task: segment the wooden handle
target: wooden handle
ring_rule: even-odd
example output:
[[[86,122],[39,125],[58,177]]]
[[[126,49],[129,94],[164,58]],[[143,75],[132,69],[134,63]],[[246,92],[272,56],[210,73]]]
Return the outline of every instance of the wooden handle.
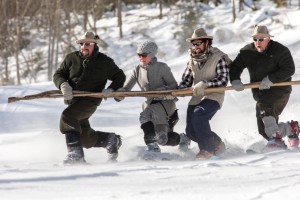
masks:
[[[228,87],[223,87],[209,88],[205,88],[205,92],[207,93],[214,92],[220,92],[230,90],[234,90],[233,86],[226,86]],[[192,89],[190,88],[187,90],[176,90],[172,92],[172,95],[175,96],[187,96],[192,95]],[[296,85],[300,84],[300,81],[291,81],[287,82],[274,83],[272,86],[272,87],[285,86],[292,85]],[[257,88],[259,87],[260,82],[254,82],[256,83],[244,84],[244,88],[246,89]]]
[[[275,83],[271,86],[274,87],[283,86],[296,85],[300,84],[300,81],[288,81],[290,82],[285,82]],[[212,88],[208,88],[204,91],[210,92],[213,92],[229,90],[234,90],[232,86],[227,86],[227,87]],[[256,83],[244,84],[244,88],[246,89],[253,88],[258,88],[260,83],[261,82],[254,82]]]
[[[103,95],[105,94],[97,92],[77,91],[73,91],[73,95],[76,97],[88,97],[103,98],[126,97],[160,97],[168,95],[177,96],[177,97],[184,96],[192,96],[193,92],[192,93],[192,88],[186,88],[184,89],[173,90],[151,91],[138,91],[116,92],[112,92],[112,93],[108,95]],[[29,100],[41,98],[62,98],[63,96],[60,90],[50,90],[52,91],[47,91],[40,93],[32,95],[29,95],[21,97],[9,97],[8,99],[8,103],[17,102],[15,101],[24,100]],[[230,90],[234,90],[232,86],[228,86],[226,87],[206,88],[205,91],[207,93],[214,92],[218,92]],[[291,82],[287,82],[275,83],[271,87],[281,86],[296,85],[300,84],[300,81],[289,81]],[[260,83],[261,82],[255,82],[257,83],[244,84],[244,88],[246,89],[253,88],[258,88]]]

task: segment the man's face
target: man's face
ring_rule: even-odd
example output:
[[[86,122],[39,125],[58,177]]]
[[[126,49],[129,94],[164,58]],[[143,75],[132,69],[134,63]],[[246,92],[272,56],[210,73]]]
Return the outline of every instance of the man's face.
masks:
[[[262,52],[265,51],[265,50],[267,47],[270,40],[270,37],[261,38],[255,37],[253,37],[254,44],[256,49],[258,52]]]
[[[194,47],[195,51],[197,54],[202,53],[206,50],[206,45],[207,43],[202,40],[201,40],[195,39],[197,40],[194,40],[191,42]]]
[[[91,43],[85,42],[87,43],[80,43],[80,52],[82,53],[83,57],[87,58],[87,57],[91,56],[94,50],[94,47],[95,43]]]

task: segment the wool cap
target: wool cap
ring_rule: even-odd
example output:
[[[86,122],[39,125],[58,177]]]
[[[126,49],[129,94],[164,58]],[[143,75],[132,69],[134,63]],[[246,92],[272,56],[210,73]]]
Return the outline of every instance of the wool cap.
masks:
[[[82,43],[88,42],[93,43],[99,43],[100,41],[99,36],[94,34],[94,33],[89,31],[87,32],[86,32],[77,40],[76,41],[77,44]]]
[[[268,30],[266,26],[260,26],[256,25],[254,29],[252,37],[259,38],[273,37],[274,36],[270,35]]]
[[[212,40],[213,38],[212,36],[208,36],[206,32],[203,28],[198,28],[200,29],[195,29],[191,37],[192,38],[187,38],[186,41],[190,42],[197,39],[208,39]]]
[[[143,42],[138,46],[137,51],[138,54],[147,54],[152,58],[154,58],[157,53],[158,47],[156,43],[152,41],[148,40],[147,40]]]

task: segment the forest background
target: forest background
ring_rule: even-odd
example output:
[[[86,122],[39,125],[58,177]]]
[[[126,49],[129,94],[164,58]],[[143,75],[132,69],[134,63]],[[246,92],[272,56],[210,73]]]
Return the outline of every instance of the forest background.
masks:
[[[184,30],[192,30],[198,25],[211,29],[218,25],[208,19],[201,17],[204,12],[212,6],[217,7],[226,4],[232,5],[232,13],[230,21],[234,23],[237,15],[244,11],[254,11],[260,9],[260,5],[265,4],[261,1],[243,0],[139,0],[38,0],[0,0],[0,85],[16,85],[27,84],[45,81],[51,81],[54,71],[59,67],[59,63],[66,54],[77,49],[74,42],[80,35],[78,34],[92,29],[97,34],[102,31],[109,31],[109,25],[98,30],[97,22],[103,18],[113,18],[117,19],[117,26],[120,40],[124,39],[123,22],[122,18],[130,17],[130,12],[125,15],[122,12],[134,7],[138,7],[144,4],[151,4],[159,10],[158,16],[148,16],[141,13],[134,19],[138,21],[144,20],[145,24],[149,23],[156,18],[161,20],[165,17],[172,18],[177,18],[177,22],[176,26],[179,27],[179,31],[173,33],[179,45],[179,53],[184,52],[188,48],[188,44],[184,41],[191,33]],[[300,7],[300,1],[296,4],[286,0],[266,0],[273,3],[277,8],[284,7]],[[105,53],[108,48],[110,43],[102,39],[100,46]],[[127,29],[125,34],[135,35],[135,31],[142,32],[144,30],[130,30],[129,34]],[[163,11],[168,7],[168,13]],[[41,45],[44,48],[34,48]],[[130,21],[130,23],[135,23],[135,21]]]

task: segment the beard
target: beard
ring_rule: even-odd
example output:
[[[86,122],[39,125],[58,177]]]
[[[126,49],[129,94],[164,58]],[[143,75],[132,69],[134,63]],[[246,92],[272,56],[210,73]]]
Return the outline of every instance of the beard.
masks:
[[[80,51],[83,57],[86,58],[90,56],[90,54],[89,50],[85,49]]]
[[[206,52],[206,48],[202,49],[193,49],[194,54],[199,54],[197,55],[202,54]]]

